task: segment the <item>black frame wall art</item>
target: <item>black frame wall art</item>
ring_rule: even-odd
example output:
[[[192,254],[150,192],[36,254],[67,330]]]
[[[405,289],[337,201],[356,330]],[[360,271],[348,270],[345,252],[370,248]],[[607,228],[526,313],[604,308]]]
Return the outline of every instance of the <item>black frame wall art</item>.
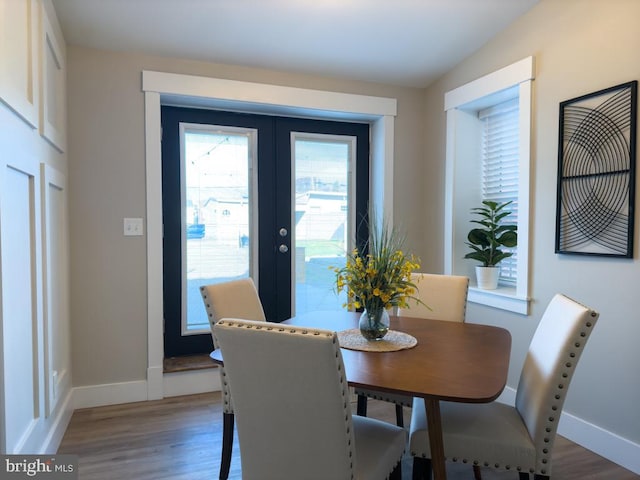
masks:
[[[634,211],[635,191],[637,93],[637,80],[568,100],[560,103],[560,112],[555,253],[632,258],[633,254]]]

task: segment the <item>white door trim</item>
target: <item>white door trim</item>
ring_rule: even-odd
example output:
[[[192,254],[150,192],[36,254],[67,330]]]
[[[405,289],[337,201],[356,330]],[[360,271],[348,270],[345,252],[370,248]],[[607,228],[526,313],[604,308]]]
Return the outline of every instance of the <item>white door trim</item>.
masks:
[[[145,94],[146,195],[147,267],[148,365],[147,374],[147,398],[150,400],[164,398],[163,355],[162,237],[161,144],[161,105],[198,106],[212,107],[245,112],[304,116],[309,118],[336,119],[346,121],[368,121],[371,125],[371,178],[370,192],[372,208],[380,215],[384,211],[386,219],[392,223],[393,201],[393,172],[394,120],[397,113],[397,99],[299,88],[151,71],[142,71],[142,89]]]

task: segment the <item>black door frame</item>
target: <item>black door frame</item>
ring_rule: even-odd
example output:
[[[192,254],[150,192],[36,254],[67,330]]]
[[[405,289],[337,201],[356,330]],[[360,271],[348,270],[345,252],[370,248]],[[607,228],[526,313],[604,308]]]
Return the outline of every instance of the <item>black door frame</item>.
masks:
[[[310,133],[349,135],[357,137],[356,160],[356,184],[367,188],[356,188],[356,242],[360,247],[364,244],[368,235],[366,218],[368,209],[369,185],[369,124],[303,119],[179,107],[161,106],[163,136],[162,153],[163,224],[177,221],[165,218],[164,197],[180,198],[180,182],[174,180],[180,176],[180,156],[179,123],[209,124],[258,129],[260,133],[257,144],[258,166],[258,194],[259,216],[258,221],[259,293],[263,303],[267,319],[271,321],[283,321],[291,316],[291,288],[278,288],[281,284],[291,285],[291,248],[286,256],[279,252],[277,248],[283,241],[277,232],[282,225],[291,233],[291,160],[290,131]],[[166,301],[171,292],[181,292],[182,284],[181,254],[170,256],[165,253],[169,251],[181,252],[181,233],[165,228],[163,242],[165,345],[165,357],[212,351],[213,347],[210,334],[181,336],[181,323],[167,318],[181,319],[181,295],[173,293],[175,301]],[[174,165],[165,167],[164,159],[170,157],[179,159]]]

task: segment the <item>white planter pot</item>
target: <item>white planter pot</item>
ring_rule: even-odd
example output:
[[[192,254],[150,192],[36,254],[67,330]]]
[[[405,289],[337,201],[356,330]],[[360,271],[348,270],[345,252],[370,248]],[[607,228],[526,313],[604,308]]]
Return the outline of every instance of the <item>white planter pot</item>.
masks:
[[[497,288],[500,269],[498,266],[490,267],[476,266],[476,275],[478,288],[482,289],[493,290]]]

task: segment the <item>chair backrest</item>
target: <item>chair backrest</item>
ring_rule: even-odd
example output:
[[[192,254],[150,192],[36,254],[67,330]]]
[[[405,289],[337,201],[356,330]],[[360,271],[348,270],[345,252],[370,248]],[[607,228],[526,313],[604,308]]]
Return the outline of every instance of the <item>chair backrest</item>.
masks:
[[[213,327],[218,320],[228,317],[262,321],[267,320],[253,279],[249,277],[220,283],[201,286],[200,290],[213,335]],[[233,401],[229,389],[224,383],[225,369],[221,365],[219,369],[222,385],[223,411],[230,414],[234,412]]]
[[[201,286],[200,289],[211,328],[220,318],[237,318],[260,321],[266,321],[265,314],[255,284],[251,278],[245,278],[216,284]]]
[[[556,294],[549,304],[541,319],[530,344],[522,370],[516,396],[516,407],[522,418],[536,447],[536,471],[550,471],[551,453],[562,409],[575,368],[587,341],[599,316],[597,312],[561,294]]]
[[[413,273],[411,279],[418,289],[417,297],[428,306],[414,302],[410,302],[410,309],[399,309],[399,315],[411,317],[463,322],[465,321],[469,278],[465,276],[418,273]]]
[[[233,397],[240,446],[243,479],[272,479],[301,478],[310,479],[353,478],[356,460],[350,400],[342,357],[335,332],[235,319],[222,319],[216,323],[213,330],[215,347],[221,349],[229,388]]]

